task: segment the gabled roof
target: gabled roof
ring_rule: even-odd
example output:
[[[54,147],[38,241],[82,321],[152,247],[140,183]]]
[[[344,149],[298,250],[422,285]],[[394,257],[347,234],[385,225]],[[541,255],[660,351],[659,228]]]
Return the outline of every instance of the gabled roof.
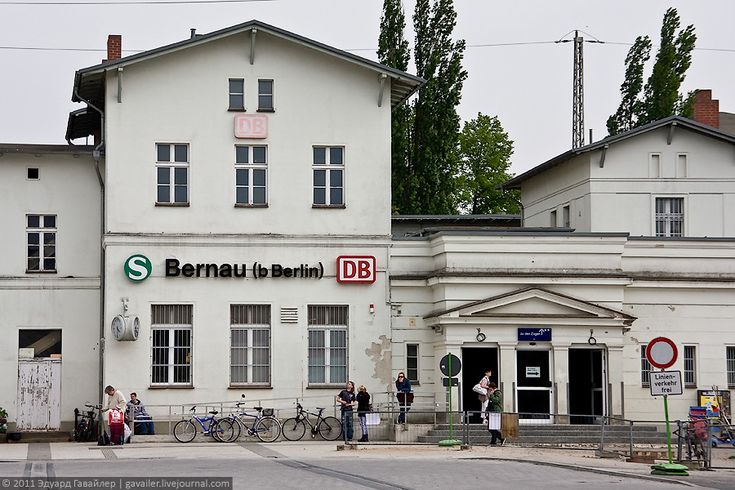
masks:
[[[707,136],[730,143],[735,145],[735,135],[730,134],[681,116],[670,116],[616,135],[608,137],[594,143],[575,149],[569,150],[553,158],[502,184],[501,189],[520,189],[521,183],[551,168],[566,162],[584,153],[601,149],[618,142],[670,125],[680,126]]]
[[[104,105],[102,90],[105,72],[110,69],[129,65],[163,55],[254,29],[310,48],[375,71],[379,74],[384,74],[391,79],[391,103],[393,108],[404,101],[424,83],[424,79],[408,73],[373,61],[256,20],[252,20],[247,22],[215,31],[207,34],[197,35],[185,40],[118,59],[81,69],[76,72],[72,94],[72,101],[79,102],[83,99]]]

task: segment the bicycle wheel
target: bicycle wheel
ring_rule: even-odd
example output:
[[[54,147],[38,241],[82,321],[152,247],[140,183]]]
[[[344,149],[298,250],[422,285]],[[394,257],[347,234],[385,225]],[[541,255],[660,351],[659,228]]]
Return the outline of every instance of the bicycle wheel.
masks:
[[[228,418],[232,425],[233,433],[230,440],[224,442],[236,442],[240,436],[242,428],[239,419],[233,416]]]
[[[285,439],[292,441],[297,441],[302,439],[306,431],[306,426],[303,420],[298,420],[295,418],[288,418],[282,425],[282,433]]]
[[[277,440],[281,432],[281,428],[278,420],[274,417],[263,417],[254,425],[253,430],[260,441],[269,443]]]
[[[331,441],[337,439],[341,436],[342,432],[342,424],[337,418],[329,416],[322,419],[317,428],[318,432],[322,439]]]
[[[183,443],[187,443],[192,441],[195,438],[197,431],[196,425],[190,420],[181,420],[174,426],[173,433],[176,440]]]
[[[229,419],[220,419],[212,422],[211,428],[211,432],[214,439],[219,442],[230,442],[234,440],[233,437],[235,430],[233,426],[233,422]]]

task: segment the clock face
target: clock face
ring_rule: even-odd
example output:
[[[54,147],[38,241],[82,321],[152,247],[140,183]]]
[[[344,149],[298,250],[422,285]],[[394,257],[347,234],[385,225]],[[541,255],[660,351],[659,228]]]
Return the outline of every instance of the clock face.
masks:
[[[118,315],[113,320],[111,325],[112,329],[112,333],[115,339],[119,340],[123,337],[124,329],[124,321],[122,317]]]
[[[138,317],[137,316],[133,318],[133,324],[132,331],[134,340],[135,339],[137,339],[139,335],[140,326],[140,322]]]

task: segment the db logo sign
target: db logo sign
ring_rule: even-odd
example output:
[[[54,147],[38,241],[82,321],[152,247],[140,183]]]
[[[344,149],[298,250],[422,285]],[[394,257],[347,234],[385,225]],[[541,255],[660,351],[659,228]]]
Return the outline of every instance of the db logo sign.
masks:
[[[341,283],[357,283],[370,284],[375,282],[376,278],[376,258],[373,256],[339,256],[337,259],[337,281]]]
[[[235,116],[234,120],[235,128],[235,138],[249,138],[260,139],[267,138],[268,132],[268,120],[267,116],[260,114],[240,114]]]

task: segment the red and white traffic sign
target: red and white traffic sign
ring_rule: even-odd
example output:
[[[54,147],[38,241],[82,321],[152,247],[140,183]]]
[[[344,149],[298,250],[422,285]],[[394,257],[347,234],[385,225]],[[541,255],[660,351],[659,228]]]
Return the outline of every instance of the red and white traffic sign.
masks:
[[[664,337],[657,337],[650,341],[646,348],[646,356],[651,365],[660,369],[665,369],[671,366],[676,362],[678,355],[677,347],[673,341]]]

